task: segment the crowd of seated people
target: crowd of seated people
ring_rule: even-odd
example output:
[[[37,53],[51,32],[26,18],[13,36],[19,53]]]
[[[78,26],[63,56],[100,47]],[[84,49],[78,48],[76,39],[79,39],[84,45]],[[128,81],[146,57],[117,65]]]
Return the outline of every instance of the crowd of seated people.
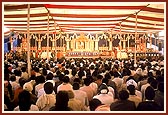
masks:
[[[55,61],[51,60],[43,59],[39,60],[33,59],[31,62],[31,75],[28,74],[27,69],[27,64],[24,60],[14,59],[10,59],[4,60],[4,91],[4,106],[4,111],[163,111],[164,109],[164,59],[159,58],[157,59],[139,59],[135,65],[133,59],[104,59],[100,58],[94,59],[66,59],[62,58]]]

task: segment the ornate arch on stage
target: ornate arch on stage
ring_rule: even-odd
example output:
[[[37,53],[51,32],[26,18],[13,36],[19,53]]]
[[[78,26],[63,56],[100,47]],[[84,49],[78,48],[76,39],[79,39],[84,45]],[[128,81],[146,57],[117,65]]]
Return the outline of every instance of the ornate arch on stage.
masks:
[[[83,2],[76,4],[75,2],[70,5],[70,4],[66,2],[62,3],[58,3],[54,2],[46,4],[40,4],[25,3],[21,4],[13,3],[7,3],[3,2],[4,10],[4,26],[10,28],[14,32],[23,33],[27,36],[23,40],[22,46],[27,49],[29,43],[36,44],[31,46],[29,51],[33,51],[37,52],[39,50],[46,54],[48,60],[49,59],[50,53],[53,52],[57,53],[58,52],[64,53],[85,52],[85,54],[92,55],[91,51],[92,52],[96,53],[97,56],[106,55],[110,52],[134,52],[135,58],[136,60],[136,53],[143,52],[153,51],[157,52],[157,50],[152,48],[153,43],[153,39],[151,36],[156,34],[161,31],[165,30],[165,3],[161,2],[156,3],[154,2],[149,3],[133,2],[127,3],[117,2],[109,3],[105,2],[99,3]],[[161,40],[156,40],[156,39],[160,39],[155,36],[155,46],[156,45],[160,44],[159,46],[161,47]],[[98,45],[101,40],[107,42],[101,46]],[[150,50],[146,49],[146,43],[150,43]],[[32,36],[27,33],[34,34],[33,37],[37,36],[36,39],[32,39]],[[138,36],[140,34],[146,35],[144,37]],[[11,44],[15,40],[10,40]],[[47,42],[44,47],[44,41]],[[84,35],[80,36],[82,32]],[[147,34],[149,34],[147,39]],[[19,19],[22,18],[22,20]]]

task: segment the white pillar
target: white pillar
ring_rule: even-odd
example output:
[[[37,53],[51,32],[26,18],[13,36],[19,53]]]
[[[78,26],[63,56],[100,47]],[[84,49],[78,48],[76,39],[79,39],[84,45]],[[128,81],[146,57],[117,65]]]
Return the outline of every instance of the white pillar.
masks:
[[[94,41],[92,39],[90,42],[90,47],[91,51],[95,50],[93,48]]]
[[[155,37],[155,53],[157,51],[156,46],[157,46],[156,39]]]
[[[47,33],[47,60],[49,60],[49,11],[48,13],[48,20]]]
[[[146,57],[146,52],[147,50],[146,51],[147,47],[146,41],[147,39],[145,35],[145,37],[145,55]]]
[[[75,50],[74,49],[74,44],[75,46],[73,38],[70,43],[71,43],[71,49]]]
[[[54,40],[52,40],[52,47],[54,47],[55,43],[54,45]]]
[[[135,32],[135,46],[134,59],[134,64],[136,64],[136,44],[137,32],[137,13],[136,15],[136,19]]]
[[[88,45],[89,47],[88,46],[89,50],[91,50],[90,47],[91,49],[90,44],[90,39],[88,44],[90,45]]]
[[[57,61],[57,44],[56,31],[56,22],[54,21],[55,32],[54,36],[55,42],[55,49],[56,57],[55,55]]]
[[[150,50],[152,47],[152,33],[150,33]]]
[[[66,41],[66,46],[68,47],[66,47],[68,51],[69,49],[69,40]]]
[[[121,57],[121,47],[122,49],[121,42],[121,22],[120,24],[120,40],[119,44],[120,50],[120,59]]]
[[[87,46],[87,44],[85,40],[84,43],[82,47],[83,47],[84,50]]]
[[[35,37],[35,52],[37,52],[37,39]]]
[[[111,43],[111,49],[113,52],[113,41],[112,32],[113,32],[112,30],[110,35],[111,41],[110,45]]]
[[[128,47],[128,52],[129,50],[129,38],[131,37],[127,37]]]
[[[30,4],[28,4],[28,8],[27,21],[27,57],[28,69],[28,73],[29,77],[31,74],[31,70],[30,57],[30,29],[29,31],[30,27],[29,28],[30,24]]]
[[[79,47],[79,44],[77,40],[75,49],[79,49],[78,45]]]
[[[88,47],[87,47],[89,51],[91,50],[90,47],[90,39],[88,42]]]
[[[127,41],[125,39],[123,42],[123,48],[124,50],[126,46],[125,42]]]
[[[66,43],[67,49],[68,50],[70,50],[70,42],[71,44],[70,40],[69,35],[68,33],[66,37],[67,37]]]
[[[55,47],[55,39],[53,39],[52,42],[52,49],[56,48]]]
[[[86,47],[89,51],[90,49],[89,40],[88,42],[87,40],[87,47]]]
[[[110,39],[109,44],[109,50],[112,50],[112,41]]]
[[[99,50],[98,49],[98,40],[95,40],[95,51]]]
[[[41,40],[38,40],[38,50],[41,50]]]
[[[10,38],[11,50],[13,50],[13,40],[11,36]]]

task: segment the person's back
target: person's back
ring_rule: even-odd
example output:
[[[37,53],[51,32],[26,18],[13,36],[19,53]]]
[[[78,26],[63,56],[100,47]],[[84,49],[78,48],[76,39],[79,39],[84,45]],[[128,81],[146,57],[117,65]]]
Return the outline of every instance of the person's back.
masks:
[[[57,93],[60,91],[64,91],[73,90],[71,83],[70,85],[70,80],[68,76],[64,76],[62,80],[63,80],[63,83],[58,86],[57,89]]]
[[[5,110],[3,111],[12,111],[14,109],[14,105],[12,104],[10,99],[9,96],[4,93],[4,107],[7,107],[3,109]]]
[[[161,111],[161,107],[153,100],[155,96],[155,92],[153,88],[150,86],[148,86],[145,91],[145,94],[146,100],[140,103],[139,104],[137,108],[138,111]]]
[[[134,76],[135,81],[138,83],[140,78],[142,75],[142,69],[141,68],[137,68],[136,72]]]
[[[97,107],[101,106],[102,104],[100,100],[95,98],[93,99],[89,102],[89,107],[90,111],[95,111]]]
[[[161,111],[161,108],[156,102],[152,101],[144,101],[140,103],[139,104],[137,108],[138,111]]]
[[[119,100],[115,102],[110,105],[110,110],[113,111],[132,111],[136,110],[136,107],[134,102],[129,100],[128,99],[129,95],[128,91],[124,90],[121,90],[119,93]]]
[[[48,110],[51,111],[71,111],[72,109],[68,107],[68,100],[69,102],[68,92],[66,91],[59,91],[56,96],[56,101],[55,106],[52,107]]]
[[[128,100],[135,102],[136,108],[141,101],[142,103],[142,98],[138,97],[135,93],[135,86],[134,85],[131,85],[127,86],[127,88],[128,90],[130,95],[129,96]]]
[[[84,80],[84,84],[86,84],[79,89],[85,92],[86,92],[89,102],[93,97],[94,95],[94,90],[89,86],[90,84],[90,79],[89,78],[85,78]]]
[[[19,85],[16,81],[16,76],[14,75],[13,74],[10,78],[10,83],[12,87],[12,91],[14,92],[19,86]]]
[[[80,86],[78,82],[77,84],[76,81],[73,85],[73,90],[75,98],[79,100],[86,106],[90,105],[89,104],[88,98],[86,92],[82,91],[83,90],[79,90]]]
[[[142,85],[143,85],[147,84],[147,80],[148,76],[147,75],[143,77],[138,83],[138,89],[140,92]]]
[[[53,73],[49,72],[46,77],[46,81],[44,82],[49,82],[53,83],[53,86],[55,86],[55,81],[53,79],[54,76]]]
[[[142,97],[142,101],[143,100],[147,99],[145,97],[145,91],[148,86],[150,86],[150,84],[154,78],[153,77],[148,77],[147,82],[147,83],[141,86]]]
[[[164,110],[164,83],[162,82],[158,84],[158,89],[155,93],[154,101],[160,106],[161,106],[161,109]]]
[[[56,103],[55,95],[52,94],[53,90],[53,84],[51,82],[47,82],[44,84],[44,88],[45,94],[41,95],[38,99],[36,103],[36,104],[39,108],[41,111],[48,111],[53,105],[54,107],[55,101]]]
[[[38,111],[39,110],[37,106],[32,104],[31,105],[31,100],[29,99],[31,99],[29,91],[23,90],[23,91],[19,93],[18,97],[19,101],[18,102],[18,106],[14,108],[14,111]]]
[[[23,89],[29,91],[31,99],[31,103],[34,104],[36,104],[37,99],[38,99],[36,95],[32,94],[33,87],[31,83],[29,82],[27,82],[23,85]]]
[[[37,96],[40,89],[42,89],[44,86],[45,80],[44,76],[40,75],[42,76],[37,76],[35,82],[36,80],[35,92],[36,97]]]
[[[27,72],[26,71],[26,67],[22,67],[21,70],[22,68],[22,72],[21,77],[22,77],[27,80],[29,79],[29,76]]]
[[[102,105],[98,106],[95,110],[96,111],[110,111],[110,106],[108,105]]]
[[[95,82],[91,82],[89,86],[93,89],[94,93],[95,96],[97,93],[98,86]]]
[[[109,105],[114,102],[114,95],[110,92],[109,91],[109,90],[106,84],[104,83],[100,85],[98,92],[98,94],[92,98],[94,98],[99,99],[103,105],[104,104]]]
[[[123,82],[123,79],[118,76],[120,76],[118,72],[116,72],[118,71],[114,72],[114,79],[111,81],[114,81],[116,85],[118,90],[119,90]]]
[[[79,100],[75,98],[74,99],[74,95],[73,91],[70,90],[66,92],[68,92],[69,99],[68,103],[68,107],[72,108],[73,111],[84,111],[85,109],[85,107],[83,103]]]
[[[23,86],[26,82],[27,81],[23,78],[20,78],[19,81],[20,87],[17,88],[14,93],[14,100],[13,98],[12,102],[16,108],[17,105],[18,107],[18,97],[19,93],[23,91]]]

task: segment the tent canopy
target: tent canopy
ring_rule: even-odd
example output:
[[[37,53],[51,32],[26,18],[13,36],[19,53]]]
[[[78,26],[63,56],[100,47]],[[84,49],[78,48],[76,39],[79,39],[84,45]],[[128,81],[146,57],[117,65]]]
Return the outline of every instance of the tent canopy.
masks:
[[[14,31],[18,32],[27,33],[27,24],[28,4],[30,4],[30,33],[46,33],[48,29],[48,13],[49,15],[49,32],[52,33],[59,32],[72,33],[76,33],[81,32],[79,33],[104,32],[118,31],[125,32],[131,32],[135,33],[136,23],[136,14],[137,16],[137,32],[139,33],[154,32],[158,32],[164,30],[165,3],[163,2],[105,2],[58,2],[36,3],[28,2],[20,4],[15,2],[13,3],[3,2],[4,12],[3,11],[4,17],[4,26]]]

